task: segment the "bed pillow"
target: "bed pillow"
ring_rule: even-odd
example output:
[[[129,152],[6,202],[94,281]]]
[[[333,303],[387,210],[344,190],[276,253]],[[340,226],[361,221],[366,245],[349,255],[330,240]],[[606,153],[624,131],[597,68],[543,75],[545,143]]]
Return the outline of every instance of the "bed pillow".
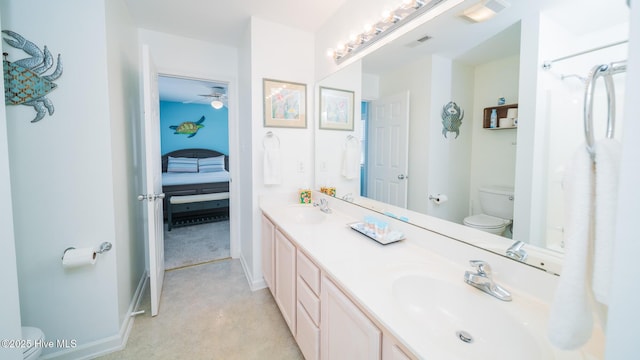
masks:
[[[167,172],[175,172],[194,173],[198,172],[198,159],[196,158],[174,157],[168,156]]]
[[[225,170],[225,158],[223,154],[221,156],[205,158],[200,158],[198,161],[199,168],[199,172],[205,173],[210,172],[216,172]]]

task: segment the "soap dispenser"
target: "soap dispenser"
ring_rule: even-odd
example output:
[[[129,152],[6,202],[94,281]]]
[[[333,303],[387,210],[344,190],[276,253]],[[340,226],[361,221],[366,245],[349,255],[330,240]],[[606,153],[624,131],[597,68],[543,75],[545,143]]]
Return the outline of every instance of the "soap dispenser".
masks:
[[[490,120],[490,128],[496,128],[497,126],[497,111],[496,109],[492,109],[491,111]]]

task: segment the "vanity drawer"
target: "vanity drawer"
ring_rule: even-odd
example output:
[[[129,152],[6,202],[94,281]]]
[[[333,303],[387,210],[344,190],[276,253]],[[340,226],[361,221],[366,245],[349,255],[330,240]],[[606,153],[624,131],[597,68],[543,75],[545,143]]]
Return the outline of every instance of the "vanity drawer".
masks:
[[[301,304],[297,303],[297,310],[298,314],[297,319],[297,329],[296,340],[303,355],[306,360],[315,360],[319,359],[320,345],[320,330],[313,322]]]
[[[317,297],[320,293],[320,271],[318,267],[306,256],[302,252],[298,251],[297,254],[297,272],[300,277],[305,281]]]
[[[319,325],[320,315],[320,302],[319,298],[315,295],[306,283],[298,276],[297,285],[297,297],[298,301],[304,308],[308,314],[317,327]]]

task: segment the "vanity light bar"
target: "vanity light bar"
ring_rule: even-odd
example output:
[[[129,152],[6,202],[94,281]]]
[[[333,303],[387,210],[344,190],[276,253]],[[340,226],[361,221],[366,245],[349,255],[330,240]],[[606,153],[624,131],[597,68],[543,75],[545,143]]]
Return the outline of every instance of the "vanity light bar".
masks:
[[[364,31],[359,34],[351,36],[349,42],[345,43],[339,43],[335,49],[329,49],[327,55],[332,57],[337,64],[340,64],[355,54],[367,48],[406,23],[432,9],[446,0],[433,0],[429,1],[421,0],[403,0],[396,10],[383,12],[382,18],[376,23],[372,25],[366,25]]]

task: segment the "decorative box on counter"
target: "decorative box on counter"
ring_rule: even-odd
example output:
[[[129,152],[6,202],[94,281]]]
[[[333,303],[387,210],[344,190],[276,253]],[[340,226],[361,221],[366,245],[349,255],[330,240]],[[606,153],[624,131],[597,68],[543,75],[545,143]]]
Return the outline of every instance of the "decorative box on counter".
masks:
[[[327,195],[335,197],[336,195],[336,188],[334,187],[324,187],[324,186],[320,188],[320,192],[321,192]]]
[[[302,189],[304,190],[299,190],[299,203],[302,204],[311,204],[312,202],[312,191],[309,189]]]

